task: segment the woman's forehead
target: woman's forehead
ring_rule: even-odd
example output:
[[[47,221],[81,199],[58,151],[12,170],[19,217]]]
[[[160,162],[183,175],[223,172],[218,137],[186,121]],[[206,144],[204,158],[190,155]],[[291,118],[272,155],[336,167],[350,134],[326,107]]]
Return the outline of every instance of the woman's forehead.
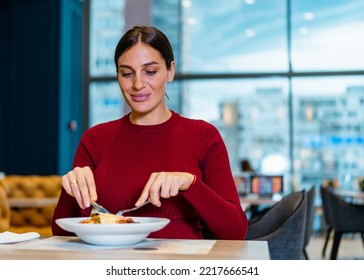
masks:
[[[123,63],[134,62],[138,61],[143,63],[142,64],[152,61],[160,62],[164,60],[161,54],[155,49],[149,45],[146,44],[141,42],[138,42],[138,43],[130,48],[122,54],[121,55],[118,60],[118,64]]]

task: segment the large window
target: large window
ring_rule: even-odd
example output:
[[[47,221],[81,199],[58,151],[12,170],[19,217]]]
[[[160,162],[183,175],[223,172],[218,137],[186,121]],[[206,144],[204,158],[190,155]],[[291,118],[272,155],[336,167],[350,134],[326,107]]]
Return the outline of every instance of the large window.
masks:
[[[364,35],[362,31],[364,27],[364,5],[363,1],[351,0],[322,0],[318,1],[308,0],[291,0],[291,15],[292,57],[291,61],[294,71],[323,71],[364,70],[364,64]]]
[[[241,159],[249,159],[254,168],[260,173],[281,174],[285,176],[285,191],[291,191],[294,187],[304,188],[321,183],[324,178],[337,178],[342,186],[353,188],[356,177],[364,174],[364,165],[360,160],[364,155],[364,55],[364,2],[353,0],[281,0],[233,0],[222,3],[218,0],[149,0],[151,23],[165,32],[170,39],[174,49],[177,68],[176,80],[167,88],[169,108],[189,117],[203,119],[212,123],[218,128],[226,142],[233,172],[239,173]],[[113,61],[113,54],[116,43],[127,24],[123,15],[129,0],[90,0],[90,85],[87,94],[89,102],[89,125],[121,117],[128,109],[124,104],[116,82]],[[145,5],[141,5],[133,13],[138,13]]]
[[[222,4],[220,0],[206,0],[198,1],[186,0],[181,2],[183,23],[182,28],[183,44],[182,72],[193,73],[232,73],[253,72],[288,71],[287,39],[286,24],[286,8],[285,1],[276,1],[272,0],[256,1],[230,0]]]
[[[293,86],[294,102],[293,107],[294,137],[294,154],[293,158],[294,168],[294,173],[298,176],[301,183],[311,185],[326,179],[338,179],[342,187],[353,188],[356,178],[364,174],[364,165],[363,161],[364,151],[364,76],[353,77],[349,76],[334,77],[323,77],[293,78]]]

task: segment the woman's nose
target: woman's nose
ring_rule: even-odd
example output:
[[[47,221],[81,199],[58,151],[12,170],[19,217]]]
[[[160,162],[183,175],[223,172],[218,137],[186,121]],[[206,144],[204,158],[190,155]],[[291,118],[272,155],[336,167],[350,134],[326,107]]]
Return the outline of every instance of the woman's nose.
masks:
[[[136,75],[134,79],[133,84],[134,89],[139,90],[143,88],[144,88],[145,84],[145,82],[143,78],[139,75]]]

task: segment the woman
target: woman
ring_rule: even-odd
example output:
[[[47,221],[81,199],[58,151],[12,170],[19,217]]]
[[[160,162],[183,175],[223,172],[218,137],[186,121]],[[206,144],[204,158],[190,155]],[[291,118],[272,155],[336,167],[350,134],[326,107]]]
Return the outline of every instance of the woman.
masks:
[[[120,40],[115,51],[115,61],[118,82],[125,101],[132,111],[120,119],[97,125],[87,130],[82,137],[74,159],[74,169],[62,177],[63,189],[53,217],[53,235],[71,235],[54,224],[56,219],[66,217],[89,216],[91,211],[90,201],[97,201],[106,208],[114,213],[121,209],[140,205],[149,198],[151,203],[129,214],[131,216],[147,216],[168,218],[172,221],[163,229],[150,235],[149,237],[197,239],[204,238],[204,227],[208,228],[218,239],[244,239],[247,231],[247,219],[241,207],[240,202],[231,172],[226,148],[221,137],[216,128],[204,121],[184,118],[166,107],[165,85],[174,80],[175,66],[172,48],[166,36],[156,28],[144,26],[137,26],[128,31]]]

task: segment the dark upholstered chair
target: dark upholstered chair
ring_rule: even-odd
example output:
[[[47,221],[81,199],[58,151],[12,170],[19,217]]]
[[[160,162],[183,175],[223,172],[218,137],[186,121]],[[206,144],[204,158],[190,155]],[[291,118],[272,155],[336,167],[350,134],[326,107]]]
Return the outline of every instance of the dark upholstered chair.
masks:
[[[320,188],[320,192],[322,203],[323,214],[325,223],[327,228],[326,229],[326,235],[322,252],[322,256],[324,259],[326,252],[326,250],[331,233],[333,229],[331,218],[331,216],[329,213],[330,210],[328,205],[327,198],[325,191],[325,188],[321,186]]]
[[[312,187],[311,189],[307,191],[307,207],[306,222],[304,240],[304,246],[303,253],[306,260],[310,259],[309,258],[306,249],[309,244],[313,229],[313,225],[315,213],[315,201],[316,191],[315,187]]]
[[[331,189],[322,187],[320,189],[323,200],[323,204],[327,204],[324,207],[324,211],[326,209],[329,220],[332,226],[332,230],[334,231],[334,237],[332,249],[330,259],[336,259],[337,257],[340,242],[341,238],[344,233],[360,233],[362,238],[364,234],[364,205],[356,205],[345,202],[344,200],[334,193]]]
[[[257,220],[249,225],[246,240],[266,240],[268,243],[271,259],[276,260],[298,260],[302,258],[306,220],[307,204],[305,191],[295,192],[288,195],[278,202],[258,220]]]

